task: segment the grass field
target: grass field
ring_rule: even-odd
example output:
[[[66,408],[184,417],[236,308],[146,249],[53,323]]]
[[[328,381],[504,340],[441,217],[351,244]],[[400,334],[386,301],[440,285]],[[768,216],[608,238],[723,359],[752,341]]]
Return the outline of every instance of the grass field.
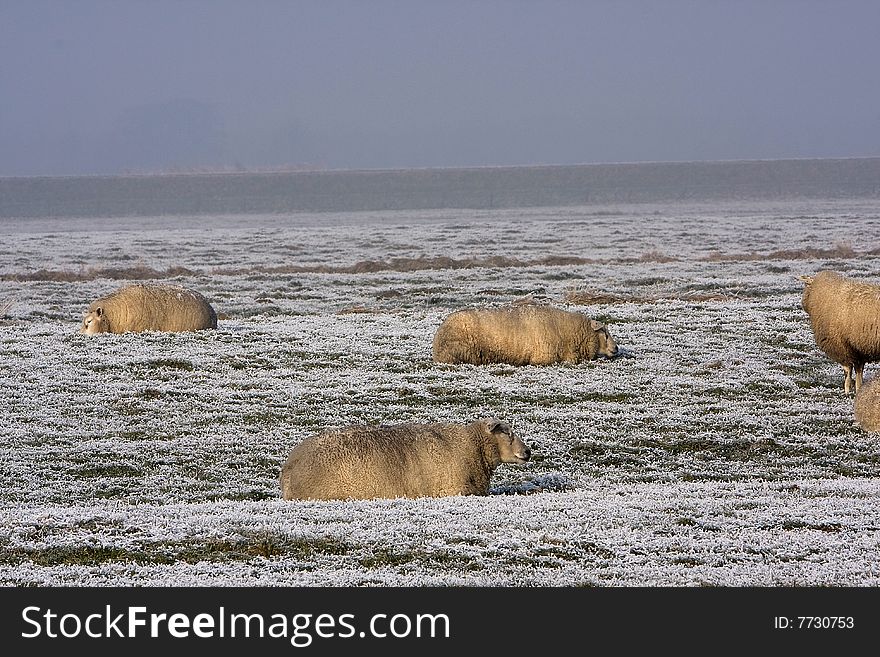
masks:
[[[830,268],[860,279],[880,282],[880,207],[866,200],[780,203],[656,204],[467,211],[449,210],[244,216],[2,220],[0,229],[0,583],[7,585],[200,585],[801,586],[880,586],[880,437],[855,427],[841,369],[817,350],[801,303],[800,275]],[[534,452],[530,464],[499,466],[490,497],[332,502],[283,502],[278,485],[279,467],[297,441],[325,427],[354,423],[469,421],[484,414],[506,418]],[[577,309],[606,322],[624,353],[615,360],[546,367],[440,365],[430,359],[432,333],[447,314],[460,307],[530,301]],[[134,279],[177,282],[206,294],[220,315],[219,329],[200,333],[82,336],[76,332],[88,302]]]

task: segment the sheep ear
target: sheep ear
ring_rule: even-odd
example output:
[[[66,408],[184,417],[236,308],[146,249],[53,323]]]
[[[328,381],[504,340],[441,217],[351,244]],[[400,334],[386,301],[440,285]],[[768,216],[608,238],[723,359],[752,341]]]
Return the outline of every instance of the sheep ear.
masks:
[[[103,307],[98,306],[100,307],[95,308],[94,311],[96,315],[96,316],[100,317],[102,316],[104,312]]]
[[[605,327],[604,323],[593,319],[593,320],[590,321],[591,328],[595,331],[601,330],[601,329]]]
[[[486,418],[484,421],[486,428],[489,433],[494,433],[502,429],[503,422],[496,418]]]

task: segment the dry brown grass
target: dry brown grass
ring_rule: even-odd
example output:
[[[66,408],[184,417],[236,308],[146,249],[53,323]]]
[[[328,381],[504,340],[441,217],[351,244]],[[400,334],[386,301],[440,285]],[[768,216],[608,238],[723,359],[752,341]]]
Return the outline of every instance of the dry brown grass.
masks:
[[[816,248],[778,250],[765,254],[755,252],[726,254],[722,253],[714,253],[700,259],[703,261],[710,262],[745,261],[778,260],[838,259],[851,259],[861,255],[849,245],[844,243],[839,243],[831,248],[824,249]],[[880,248],[867,253],[872,256],[876,251],[880,253]]]
[[[445,256],[367,260],[344,266],[291,264],[270,267],[262,266],[243,268],[217,268],[210,271],[212,275],[235,276],[257,273],[270,274],[322,273],[359,274],[390,271],[403,273],[429,270],[487,268],[518,268],[538,266],[554,267],[575,266],[593,264],[657,263],[677,262],[681,259],[652,249],[636,257],[596,259],[573,256],[550,256],[534,259],[522,259],[503,256],[456,258]],[[142,280],[197,276],[206,272],[175,265],[162,271],[145,265],[128,267],[93,267],[76,270],[52,270],[42,269],[32,272],[0,273],[0,280],[13,281],[36,281],[79,282],[103,278],[118,280]],[[768,253],[712,253],[697,259],[704,262],[760,261],[822,259],[850,259],[862,256],[880,255],[880,247],[860,253],[844,242],[827,249],[814,248],[779,250]],[[632,297],[618,297],[584,290],[570,291],[570,303],[615,303],[640,300]]]
[[[679,260],[678,258],[661,253],[655,250],[652,250],[644,253],[637,258],[634,259],[635,262],[646,263],[648,262],[663,263],[675,262]]]
[[[573,305],[598,305],[632,303],[658,303],[662,301],[676,300],[693,302],[728,301],[740,298],[738,295],[721,291],[705,292],[688,291],[684,292],[671,292],[667,294],[646,296],[647,295],[630,295],[624,296],[608,294],[587,289],[570,289],[565,291],[563,297],[564,301]]]
[[[580,305],[607,304],[622,303],[630,301],[637,301],[634,297],[625,298],[617,296],[586,289],[570,289],[565,291],[564,296],[564,301],[571,304]]]
[[[65,270],[52,270],[42,269],[32,272],[0,274],[0,280],[13,281],[41,281],[64,282],[79,282],[103,278],[118,280],[131,280],[164,279],[182,276],[193,276],[200,272],[179,266],[170,267],[164,271],[141,265],[126,268],[112,267],[96,267],[84,268],[77,271]]]
[[[336,313],[337,315],[358,314],[368,314],[381,313],[381,310],[362,305],[355,305],[340,309]]]
[[[274,274],[305,273],[336,273],[349,274],[372,273],[385,271],[406,272],[445,269],[492,268],[508,268],[538,266],[565,266],[598,263],[598,260],[567,256],[554,256],[531,260],[523,260],[501,256],[493,256],[482,258],[470,258],[458,259],[445,256],[434,257],[396,258],[388,260],[364,260],[348,266],[306,265],[285,265],[273,267],[258,267],[251,269],[216,269],[213,273],[223,275],[240,275],[254,272]]]

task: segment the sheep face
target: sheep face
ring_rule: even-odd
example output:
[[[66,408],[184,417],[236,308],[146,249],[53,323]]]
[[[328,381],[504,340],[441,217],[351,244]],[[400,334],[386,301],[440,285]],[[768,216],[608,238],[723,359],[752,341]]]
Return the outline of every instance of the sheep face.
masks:
[[[109,332],[110,328],[109,323],[102,307],[99,306],[85,313],[80,331],[81,334],[92,335]]]
[[[798,277],[798,279],[803,282],[804,286],[801,303],[801,307],[805,312],[809,313],[809,300],[811,288],[814,278],[815,277],[803,275]]]
[[[517,436],[513,433],[509,424],[505,422],[495,419],[485,419],[487,430],[495,440],[497,444],[500,458],[502,463],[525,463],[530,459],[531,451],[529,447]]]
[[[616,342],[610,334],[606,325],[596,320],[591,320],[591,327],[596,334],[598,345],[597,355],[610,359],[614,357],[618,354],[618,346]]]

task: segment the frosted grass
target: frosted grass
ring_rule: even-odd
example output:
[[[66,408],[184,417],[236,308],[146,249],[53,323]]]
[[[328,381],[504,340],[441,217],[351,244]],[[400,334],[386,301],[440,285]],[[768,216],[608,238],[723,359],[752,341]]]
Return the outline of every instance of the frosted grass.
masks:
[[[842,369],[817,352],[800,300],[798,275],[829,267],[866,279],[880,280],[880,215],[865,202],[830,201],[811,204],[674,205],[241,217],[6,221],[0,227],[0,307],[9,302],[0,337],[0,582],[6,585],[492,585],[511,586],[878,585],[880,438],[853,425],[852,401],[842,393]],[[532,463],[498,467],[489,498],[284,503],[278,485],[279,468],[293,444],[321,428],[357,422],[466,421],[488,413],[507,418],[533,450]],[[578,309],[606,321],[625,354],[614,361],[550,367],[434,365],[429,354],[433,332],[448,312],[463,306],[498,304],[532,299]],[[80,336],[75,332],[87,303],[125,282],[106,278],[29,280],[33,271],[88,272],[90,267],[187,267],[192,273],[170,279],[205,293],[220,314],[219,330],[188,334]],[[339,269],[363,262],[444,257],[463,261],[497,255],[521,261],[500,266],[345,273]],[[565,303],[568,293],[586,290],[611,294],[617,302],[581,306]],[[534,265],[546,258],[577,258],[580,264]],[[283,266],[315,270],[278,273]],[[820,259],[805,250],[829,249]]]

